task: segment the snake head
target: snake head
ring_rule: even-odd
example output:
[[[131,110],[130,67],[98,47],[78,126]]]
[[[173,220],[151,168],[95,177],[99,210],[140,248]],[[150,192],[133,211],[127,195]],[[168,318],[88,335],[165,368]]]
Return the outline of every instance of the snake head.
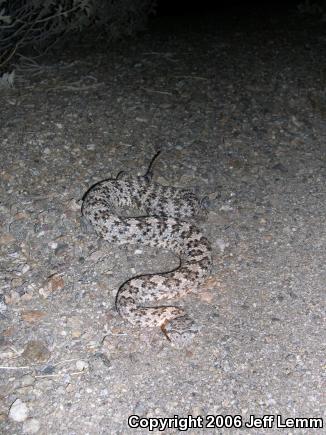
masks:
[[[189,345],[199,331],[198,327],[192,319],[186,315],[184,315],[174,319],[170,321],[165,322],[161,327],[161,329],[167,339],[174,345],[178,347],[183,347]]]

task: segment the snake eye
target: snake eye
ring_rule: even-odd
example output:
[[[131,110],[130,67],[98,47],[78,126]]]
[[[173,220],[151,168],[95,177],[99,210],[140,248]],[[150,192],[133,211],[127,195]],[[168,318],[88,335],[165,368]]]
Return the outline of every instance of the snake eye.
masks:
[[[116,177],[116,180],[119,180],[127,177],[128,173],[125,171],[123,170],[119,172]]]

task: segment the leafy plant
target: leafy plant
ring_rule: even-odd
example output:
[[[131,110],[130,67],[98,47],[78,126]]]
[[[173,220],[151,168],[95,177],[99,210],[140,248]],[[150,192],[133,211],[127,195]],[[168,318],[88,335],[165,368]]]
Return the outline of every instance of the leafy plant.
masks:
[[[155,0],[28,0],[0,0],[0,68],[9,63],[11,59],[25,48],[33,48],[43,52],[62,39],[73,33],[80,33],[91,27],[101,28],[101,32],[105,32],[108,38],[115,38],[125,35],[130,35],[142,25],[155,6]]]

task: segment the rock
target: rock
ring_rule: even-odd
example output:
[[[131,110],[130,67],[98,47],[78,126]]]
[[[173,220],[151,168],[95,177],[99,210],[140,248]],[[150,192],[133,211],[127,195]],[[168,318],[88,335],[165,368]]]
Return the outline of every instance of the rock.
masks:
[[[15,238],[9,233],[2,233],[2,235],[0,237],[0,245],[5,245],[10,244],[15,241]]]
[[[40,341],[34,340],[30,340],[27,344],[22,355],[24,357],[28,360],[32,362],[44,362],[48,360],[50,356],[50,352],[44,344]]]
[[[31,418],[24,422],[22,430],[23,430],[23,433],[32,434],[34,434],[38,432],[40,428],[40,424],[39,420],[35,419],[36,418]]]
[[[80,371],[87,370],[89,366],[89,365],[86,361],[80,360],[79,359],[76,363],[76,367],[78,371]]]
[[[12,288],[16,288],[22,285],[23,283],[23,282],[22,278],[18,277],[17,278],[13,278],[11,281],[11,284]]]
[[[288,172],[288,169],[280,162],[277,163],[272,166],[272,170],[277,170],[284,173]]]
[[[40,321],[45,315],[45,312],[38,310],[26,310],[21,313],[22,320],[29,323],[36,323]]]
[[[47,298],[51,293],[55,291],[60,290],[64,287],[64,281],[63,277],[59,274],[54,274],[50,276],[49,276],[46,281],[42,288],[39,289],[39,293],[45,298]]]
[[[7,310],[7,307],[4,294],[0,293],[0,313],[1,313]]]
[[[30,386],[34,384],[35,380],[35,379],[32,375],[28,374],[24,375],[21,379],[21,384],[23,387],[28,386]]]
[[[223,254],[225,250],[229,245],[230,244],[226,242],[222,239],[219,238],[215,240],[215,244],[218,248],[222,254]]]
[[[11,406],[9,412],[9,418],[16,422],[21,422],[25,421],[28,417],[28,409],[26,404],[19,399],[16,399]]]

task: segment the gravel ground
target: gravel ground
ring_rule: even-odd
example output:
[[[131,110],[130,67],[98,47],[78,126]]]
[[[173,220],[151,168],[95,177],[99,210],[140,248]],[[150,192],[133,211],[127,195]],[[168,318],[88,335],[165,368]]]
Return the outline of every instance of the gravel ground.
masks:
[[[210,422],[206,415],[235,415],[233,428],[190,428],[187,433],[296,434],[323,433],[323,429],[278,428],[275,420],[268,428],[238,428],[253,416],[280,416],[284,418],[325,418],[325,294],[326,270],[325,229],[326,39],[318,26],[293,20],[284,20],[274,17],[243,22],[235,17],[219,21],[218,27],[211,19],[156,22],[148,33],[110,49],[104,46],[69,49],[22,73],[17,89],[1,93],[1,162],[0,245],[1,251],[0,434],[111,434],[148,433],[148,429],[129,429],[127,416],[136,415],[145,418],[203,416],[203,426]],[[213,269],[202,290],[179,301],[202,328],[193,343],[184,348],[173,347],[158,330],[137,330],[124,322],[114,310],[114,297],[120,284],[136,273],[167,270],[177,264],[170,253],[141,247],[115,247],[102,242],[81,222],[80,199],[89,186],[122,170],[141,175],[158,147],[163,151],[156,165],[155,179],[163,184],[191,188],[210,199],[208,218],[198,223],[213,245]],[[175,428],[162,433],[178,433]],[[223,424],[232,424],[230,417]]]

